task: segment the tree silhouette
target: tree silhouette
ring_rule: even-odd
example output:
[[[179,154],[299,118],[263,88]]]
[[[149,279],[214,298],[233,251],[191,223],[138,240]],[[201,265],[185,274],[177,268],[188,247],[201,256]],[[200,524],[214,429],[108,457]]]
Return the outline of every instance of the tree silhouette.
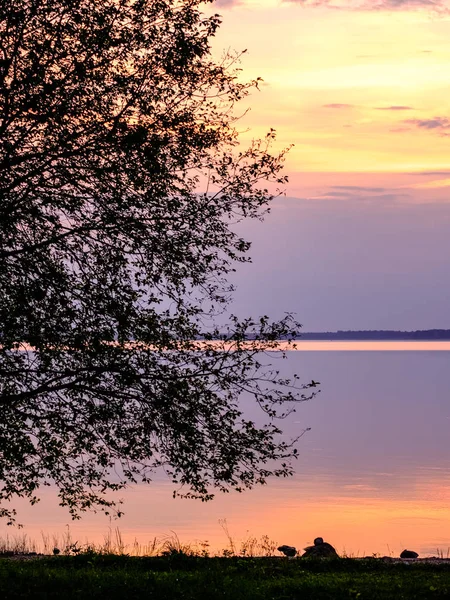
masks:
[[[240,56],[228,53],[220,63],[210,56],[210,40],[221,22],[218,15],[207,17],[199,11],[200,0],[11,0],[0,3],[0,452],[0,501],[22,496],[35,503],[39,486],[53,484],[74,518],[87,508],[109,510],[117,505],[108,493],[135,481],[150,481],[154,469],[165,468],[180,495],[210,499],[214,490],[247,489],[272,475],[285,476],[293,472],[290,460],[296,453],[294,441],[283,441],[273,420],[282,402],[308,399],[311,387],[282,379],[264,366],[260,346],[276,350],[278,338],[292,335],[299,325],[289,316],[280,322],[231,318],[225,332],[216,329],[217,315],[225,310],[233,288],[226,281],[235,264],[248,260],[249,242],[236,235],[233,224],[244,218],[261,217],[272,197],[263,182],[285,183],[280,173],[284,155],[269,154],[273,131],[244,150],[238,144],[233,107],[259,80],[241,83],[235,68]],[[269,416],[262,427],[242,417],[240,401],[249,394]],[[0,514],[14,522],[15,511],[5,504]]]

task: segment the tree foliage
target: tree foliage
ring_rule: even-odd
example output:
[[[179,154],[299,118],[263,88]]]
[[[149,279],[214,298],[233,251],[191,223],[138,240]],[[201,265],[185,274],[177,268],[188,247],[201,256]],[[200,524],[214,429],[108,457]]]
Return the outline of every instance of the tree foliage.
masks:
[[[292,335],[298,326],[290,316],[275,324],[266,319],[240,321],[232,317],[225,333],[215,326],[217,315],[225,311],[232,289],[226,278],[238,262],[246,261],[250,244],[235,233],[234,224],[244,218],[261,217],[271,199],[265,181],[286,182],[280,174],[283,156],[268,153],[273,133],[244,150],[238,144],[233,107],[258,81],[242,83],[236,70],[238,55],[227,54],[221,62],[211,58],[210,41],[220,23],[219,15],[202,15],[199,0],[0,0],[0,379],[0,501],[23,495],[34,503],[39,486],[56,484],[62,502],[75,517],[88,508],[107,510],[115,505],[108,493],[134,481],[149,481],[155,469],[164,468],[182,495],[210,499],[214,489],[248,488],[274,474],[284,476],[292,472],[290,458],[296,454],[294,442],[283,440],[274,421],[279,403],[307,399],[310,386],[282,380],[277,373],[264,368],[260,343],[276,350],[278,338]],[[242,396],[252,397],[268,414],[267,424],[260,426],[242,416]],[[14,521],[14,512],[6,502],[1,514]],[[221,338],[224,342],[198,343]]]

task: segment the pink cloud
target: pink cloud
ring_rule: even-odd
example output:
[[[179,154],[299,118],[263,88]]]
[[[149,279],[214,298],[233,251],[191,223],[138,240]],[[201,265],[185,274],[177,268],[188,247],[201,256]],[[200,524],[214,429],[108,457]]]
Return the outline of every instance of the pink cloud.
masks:
[[[449,0],[284,0],[284,2],[295,3],[307,7],[327,6],[331,8],[349,10],[376,11],[382,11],[403,10],[408,11],[420,9],[429,10],[442,13],[449,12],[450,7]]]
[[[337,109],[344,109],[353,108],[353,105],[349,104],[337,103],[333,103],[329,104],[323,105],[324,108]]]
[[[409,131],[411,131],[411,128],[405,127],[395,127],[397,128],[392,128],[388,131],[395,133],[401,133]]]
[[[376,107],[376,110],[391,111],[403,111],[414,110],[413,107],[408,106],[394,105],[392,106],[380,107]]]
[[[430,131],[438,133],[441,135],[446,136],[450,135],[450,119],[446,117],[440,117],[439,116],[429,119],[409,119],[404,121],[405,124],[412,125],[420,129],[424,129]]]
[[[230,8],[241,5],[243,1],[239,0],[215,0],[215,5],[220,8]]]

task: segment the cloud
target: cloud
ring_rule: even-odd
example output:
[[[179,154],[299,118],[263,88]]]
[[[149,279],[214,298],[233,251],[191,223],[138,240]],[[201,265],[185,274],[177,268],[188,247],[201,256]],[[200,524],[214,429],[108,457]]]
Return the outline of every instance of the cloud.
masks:
[[[376,193],[381,193],[387,191],[386,188],[376,187],[355,186],[347,185],[337,185],[333,186],[330,186],[334,189],[341,190],[346,190],[350,192],[355,192]]]
[[[414,119],[406,120],[405,123],[412,124],[417,126],[421,128],[430,129],[442,129],[442,128],[446,129],[450,127],[450,119],[443,117],[436,117],[432,119]]]
[[[375,107],[376,110],[391,111],[403,111],[414,110],[413,107],[408,106],[396,105],[392,105],[394,106],[379,107]]]
[[[408,11],[424,9],[435,12],[444,13],[449,12],[449,0],[284,0],[285,2],[298,4],[305,7],[327,7],[335,9],[369,11],[386,11],[401,10]]]
[[[323,108],[338,109],[346,109],[353,108],[354,106],[350,104],[334,103],[330,104],[323,105]]]
[[[443,170],[441,171],[431,171],[413,172],[414,175],[427,176],[450,176],[450,170]]]
[[[347,192],[341,191],[343,192],[333,191],[329,191],[324,194],[325,197],[330,198],[348,198],[352,195]]]
[[[215,0],[215,5],[220,8],[231,8],[239,5],[242,3],[241,0]]]
[[[399,202],[406,202],[412,195],[408,193],[399,193],[396,190],[390,193],[372,194],[360,194],[326,191],[318,195],[309,197],[307,201],[326,201],[343,203],[346,202],[351,202],[361,206],[369,204],[379,205],[386,204],[396,204]]]
[[[405,124],[412,125],[420,129],[424,129],[430,131],[436,132],[440,134],[445,136],[450,135],[450,119],[446,117],[435,117],[431,119],[409,119],[404,121]]]
[[[450,178],[442,179],[430,181],[424,183],[412,184],[408,187],[418,189],[433,189],[446,188],[450,187]]]
[[[407,127],[397,127],[389,129],[390,132],[397,133],[401,133],[409,131],[411,131],[411,128]]]
[[[390,187],[362,186],[358,185],[332,185],[319,189],[308,198],[312,201],[349,202],[357,202],[358,204],[377,203],[386,203],[402,201],[409,196],[409,191],[407,192]]]
[[[393,105],[387,106],[374,107],[374,110],[385,111],[390,111],[397,112],[415,110],[414,107],[403,105]],[[322,105],[322,108],[333,109],[350,109],[357,108],[354,104],[340,103],[330,103],[328,104]]]
[[[382,0],[375,4],[375,9],[393,10],[394,9],[404,9],[409,10],[419,8],[424,8],[428,9],[437,10],[448,9],[447,1],[443,0]]]

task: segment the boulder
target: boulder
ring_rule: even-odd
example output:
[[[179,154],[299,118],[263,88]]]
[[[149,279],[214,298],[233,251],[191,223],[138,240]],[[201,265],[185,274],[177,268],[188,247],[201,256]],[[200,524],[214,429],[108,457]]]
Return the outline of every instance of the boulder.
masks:
[[[281,552],[286,556],[288,557],[292,557],[296,556],[297,552],[296,548],[292,546],[287,545],[283,545],[277,548],[277,550]]]
[[[418,558],[419,554],[417,552],[405,549],[405,550],[402,551],[400,555],[400,558],[405,559],[413,559]]]
[[[338,554],[332,545],[326,542],[324,542],[323,538],[319,537],[314,540],[314,545],[304,548],[305,551],[301,558],[338,558]]]

